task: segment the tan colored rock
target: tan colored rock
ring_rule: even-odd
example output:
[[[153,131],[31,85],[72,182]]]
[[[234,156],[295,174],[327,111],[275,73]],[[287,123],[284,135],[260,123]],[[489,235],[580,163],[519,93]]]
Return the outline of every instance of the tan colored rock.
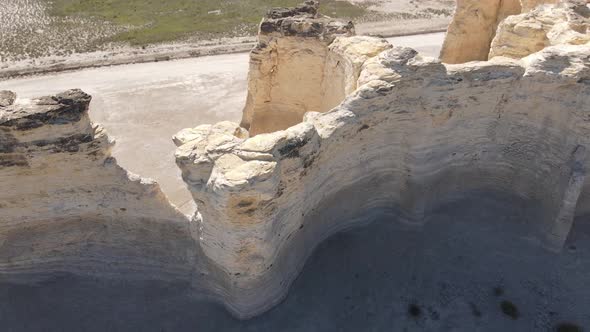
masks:
[[[519,0],[488,0],[484,1],[470,0],[457,0],[457,5],[453,19],[448,28],[441,52],[440,58],[443,62],[452,64],[461,63],[478,60],[487,60],[488,54],[490,49],[490,45],[495,35],[496,27],[502,20],[510,15],[519,14],[521,11]]]
[[[551,47],[520,60],[497,58],[487,62],[447,65],[406,48],[392,48],[364,61],[357,83],[359,87],[331,112],[305,114],[303,122],[284,130],[242,139],[227,134],[201,133],[198,146],[213,146],[210,153],[189,143],[178,148],[177,159],[198,206],[200,244],[205,255],[223,271],[226,305],[239,317],[250,317],[268,309],[280,301],[316,246],[334,233],[370,220],[369,212],[394,217],[419,227],[428,213],[439,206],[474,192],[499,192],[523,198],[541,211],[527,227],[531,237],[550,250],[560,250],[571,229],[574,216],[587,213],[590,208],[590,180],[587,176],[590,127],[585,120],[590,110],[590,44]],[[206,160],[207,169],[203,172],[202,160]],[[218,149],[219,142],[231,142]]]
[[[386,41],[368,37],[357,37],[353,40],[347,41],[344,37],[354,35],[354,28],[351,22],[342,22],[317,14],[318,2],[308,1],[303,5],[294,9],[275,10],[270,12],[260,25],[258,45],[251,53],[248,83],[248,96],[242,119],[241,126],[249,130],[251,136],[283,129],[301,122],[306,111],[324,112],[339,104],[346,94],[356,89],[356,77],[364,60],[391,46]],[[324,73],[324,75],[315,75],[310,73]]]
[[[458,0],[456,10],[452,21],[448,28],[446,37],[442,48],[440,57],[441,61],[451,64],[463,63],[471,61],[480,61],[487,60],[490,53],[490,49],[500,23],[510,16],[528,12],[543,4],[556,4],[560,0],[488,0],[484,1],[470,0]],[[578,1],[587,1],[586,0],[562,0],[566,2]],[[536,48],[537,51],[543,48]],[[534,30],[533,26],[530,30]]]
[[[383,217],[422,227],[431,211],[477,192],[506,194],[534,207],[535,213],[522,226],[528,240],[558,252],[572,230],[574,217],[590,213],[590,179],[586,176],[590,162],[590,113],[590,42],[576,46],[561,42],[520,59],[496,57],[488,61],[449,65],[420,55],[413,49],[394,47],[377,38],[336,36],[327,30],[331,23],[317,26],[315,7],[310,3],[295,10],[276,9],[269,14],[272,25],[260,25],[270,45],[253,52],[246,122],[250,125],[250,133],[231,121],[185,129],[175,136],[177,163],[199,209],[190,220],[169,204],[156,183],[124,171],[109,154],[113,141],[88,118],[89,96],[78,90],[34,100],[15,100],[14,93],[1,94],[0,126],[0,278],[25,282],[32,276],[50,276],[60,272],[171,281],[190,285],[187,290],[220,301],[238,318],[248,318],[268,310],[280,302],[316,246],[337,232]],[[252,135],[259,115],[270,131],[275,122],[265,122],[263,112],[269,112],[271,119],[290,112],[302,117],[301,121],[282,130]],[[278,108],[260,110],[264,100]],[[303,73],[297,69],[319,69]],[[305,88],[311,83],[318,91]]]
[[[300,122],[304,113],[310,110],[318,110],[321,103],[321,92],[322,78],[314,75],[307,75],[311,72],[323,72],[329,44],[339,35],[350,35],[355,32],[352,24],[332,20],[317,13],[319,2],[310,1],[292,9],[275,9],[270,11],[260,24],[257,45],[250,54],[250,68],[248,78],[248,96],[242,119],[241,126],[249,130],[251,135],[278,130]]]
[[[376,56],[383,51],[392,47],[385,39],[362,36],[354,36],[352,37],[342,37],[336,38],[329,48],[323,74],[324,80],[322,86],[322,102],[318,112],[323,112],[328,111],[337,106],[343,101],[345,97],[357,89],[358,85],[357,80],[359,76],[363,65],[367,60]]]
[[[90,96],[78,90],[71,90],[64,93],[34,100],[22,100],[0,109],[0,222],[0,274],[4,280],[14,278],[22,283],[31,276],[50,276],[56,273],[73,273],[100,276],[124,276],[128,278],[160,278],[164,280],[182,279],[188,281],[199,251],[195,237],[196,227],[170,204],[155,182],[130,173],[118,166],[110,151],[113,144],[102,127],[91,123],[88,116]]]
[[[492,43],[489,58],[500,56],[515,58],[521,58],[541,50],[548,46],[563,44],[571,44],[575,45],[584,44],[590,41],[590,7],[586,6],[586,1],[578,1],[538,7],[532,11],[527,13],[508,17],[498,27],[497,33]]]

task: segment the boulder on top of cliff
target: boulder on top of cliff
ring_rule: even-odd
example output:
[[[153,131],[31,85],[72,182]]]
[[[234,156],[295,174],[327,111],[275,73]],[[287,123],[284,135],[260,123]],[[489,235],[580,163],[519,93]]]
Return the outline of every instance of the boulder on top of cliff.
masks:
[[[266,16],[268,18],[274,19],[278,19],[287,17],[300,16],[306,16],[310,18],[314,18],[317,16],[319,8],[319,2],[311,0],[303,3],[293,8],[273,8],[269,10]]]

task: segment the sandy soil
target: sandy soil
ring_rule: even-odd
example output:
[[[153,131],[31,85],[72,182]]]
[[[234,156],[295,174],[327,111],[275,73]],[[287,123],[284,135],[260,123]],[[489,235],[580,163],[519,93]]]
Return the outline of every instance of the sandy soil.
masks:
[[[590,292],[587,286],[587,277],[590,266],[590,221],[587,217],[578,219],[562,254],[551,254],[526,240],[526,223],[536,221],[518,198],[481,193],[468,195],[465,199],[431,212],[424,229],[408,229],[397,223],[397,218],[381,217],[368,226],[336,235],[324,243],[311,258],[283,303],[266,314],[248,321],[236,321],[219,305],[190,297],[186,285],[143,281],[97,279],[68,276],[57,277],[37,285],[19,285],[0,283],[0,324],[4,331],[19,332],[56,331],[128,331],[159,332],[166,331],[231,332],[235,331],[326,332],[388,331],[427,332],[553,332],[559,324],[575,324],[586,330],[590,325]],[[513,319],[502,312],[502,301],[512,302],[518,313]]]
[[[172,61],[98,68],[33,77],[0,81],[0,90],[11,90],[16,92],[20,98],[29,98],[56,93],[72,88],[80,88],[93,96],[90,114],[94,121],[103,125],[117,141],[113,153],[123,167],[137,174],[155,179],[172,202],[188,215],[194,211],[193,201],[181,178],[173,156],[175,147],[171,140],[172,136],[183,128],[227,120],[239,122],[246,97],[248,62],[248,53],[213,56]],[[392,38],[388,39],[395,45],[410,46],[427,55],[437,56],[441,46],[444,33],[431,34]]]

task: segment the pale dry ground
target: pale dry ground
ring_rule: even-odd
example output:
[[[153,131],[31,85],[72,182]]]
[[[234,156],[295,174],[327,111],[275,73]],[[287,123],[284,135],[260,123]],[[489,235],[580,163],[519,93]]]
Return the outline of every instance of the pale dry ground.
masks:
[[[244,53],[161,62],[98,68],[4,81],[0,81],[0,90],[11,90],[16,92],[20,98],[29,98],[56,93],[72,88],[80,88],[93,96],[90,113],[91,118],[104,126],[117,141],[112,153],[124,168],[143,176],[155,179],[172,202],[185,213],[192,214],[195,207],[174,160],[175,147],[171,140],[173,135],[183,128],[227,120],[239,122],[246,97],[248,62],[248,54]],[[388,39],[395,45],[410,46],[429,56],[437,56],[445,34],[436,33],[393,38]]]
[[[368,9],[373,13],[356,22],[356,27],[357,33],[365,35],[378,35],[387,36],[402,35],[410,33],[430,32],[440,30],[445,30],[450,22],[456,4],[456,0],[351,0],[353,3],[369,5]]]

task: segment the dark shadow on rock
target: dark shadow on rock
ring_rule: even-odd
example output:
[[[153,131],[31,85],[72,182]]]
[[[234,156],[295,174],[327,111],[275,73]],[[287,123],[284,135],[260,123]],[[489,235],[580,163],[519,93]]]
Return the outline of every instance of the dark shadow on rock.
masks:
[[[590,327],[590,319],[586,311],[590,304],[590,291],[587,287],[587,274],[590,268],[590,217],[578,218],[565,250],[560,254],[547,252],[528,239],[526,225],[535,220],[522,220],[530,217],[530,207],[513,197],[499,197],[480,194],[441,207],[430,215],[423,229],[409,228],[389,218],[383,218],[367,226],[335,235],[322,244],[307,263],[303,272],[293,285],[288,296],[280,305],[263,315],[247,321],[234,320],[222,306],[193,298],[183,283],[169,284],[160,282],[108,280],[66,275],[35,285],[0,284],[0,326],[7,331],[316,331],[548,331],[564,321],[583,327]],[[514,320],[504,314],[499,304],[503,301],[509,301],[519,308],[519,318]],[[502,288],[501,295],[493,290],[498,287]]]

